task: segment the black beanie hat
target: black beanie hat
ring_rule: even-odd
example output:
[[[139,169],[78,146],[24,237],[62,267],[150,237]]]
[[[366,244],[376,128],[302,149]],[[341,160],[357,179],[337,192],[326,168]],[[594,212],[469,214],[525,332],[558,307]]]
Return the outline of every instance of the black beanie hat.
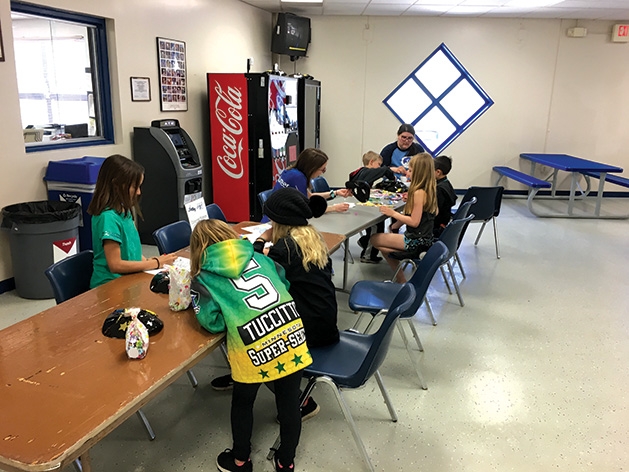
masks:
[[[294,188],[283,188],[275,191],[268,198],[264,205],[264,213],[273,221],[277,223],[289,226],[304,226],[308,225],[308,219],[314,217],[318,217],[325,213],[327,206],[326,200],[322,197],[316,195],[311,197],[309,201],[301,192]]]

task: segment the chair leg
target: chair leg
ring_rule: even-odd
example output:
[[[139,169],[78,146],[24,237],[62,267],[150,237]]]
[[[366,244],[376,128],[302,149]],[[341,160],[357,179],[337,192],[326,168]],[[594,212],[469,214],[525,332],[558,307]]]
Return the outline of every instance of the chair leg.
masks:
[[[370,314],[372,315],[372,319],[369,322],[364,332],[364,334],[368,334],[374,322],[377,315],[382,313],[382,311],[377,314]],[[386,314],[386,311],[385,312]]]
[[[462,277],[464,280],[466,277],[466,275],[460,258],[457,251],[455,254],[456,263],[458,264]]]
[[[448,282],[446,273],[445,272],[443,265],[439,267],[445,284],[448,290],[449,294],[452,294],[452,291]]]
[[[353,256],[349,250],[345,252],[347,253],[345,254],[349,255],[349,263],[354,264],[354,261]],[[347,240],[343,243],[346,245],[348,244],[348,240]]]
[[[189,380],[193,388],[197,388],[198,386],[198,382],[192,370],[189,370],[186,372]]]
[[[461,293],[460,288],[456,279],[452,265],[451,261],[449,259],[447,262],[448,267],[454,287],[461,306],[462,307],[464,306],[464,302]]]
[[[474,244],[475,246],[477,245],[482,234],[484,229],[487,222],[488,221],[483,221],[481,228],[482,229],[480,229]]]
[[[365,313],[366,312],[360,312],[360,313],[357,320],[351,329],[358,330],[358,327]]]
[[[398,421],[398,417],[387,391],[382,379],[381,373],[377,370],[374,374],[384,400],[387,407],[393,423]],[[348,411],[349,414],[349,408]]]
[[[432,321],[432,325],[435,326],[437,325],[436,319],[435,319],[433,311],[430,304],[427,296],[426,296],[423,301],[423,302],[425,305],[429,315]]]
[[[329,385],[333,389],[340,407],[349,426],[357,446],[362,456],[364,461],[369,468],[370,471],[375,472],[375,470],[370,460],[363,442],[359,435],[354,421],[350,411],[339,388],[336,385],[329,377],[323,376],[318,378],[317,377],[317,382],[323,382]],[[386,402],[389,408],[390,401],[382,383],[379,372],[376,372],[375,375]],[[397,418],[393,421],[397,421]]]
[[[493,221],[494,236],[495,242],[496,253],[497,259],[500,259],[499,244],[499,242],[497,232],[497,226],[496,217],[493,217],[492,221]]]
[[[417,345],[420,352],[423,352],[424,350],[423,346],[421,342],[413,321],[413,317],[406,319],[407,323],[408,323],[412,333]]]
[[[151,441],[155,439],[155,435],[151,426],[147,418],[141,409],[139,409],[136,413],[139,418],[143,424],[148,434]]]
[[[398,320],[397,326],[400,333],[403,339],[406,350],[410,360],[414,367],[420,383],[420,387],[424,390],[427,390],[427,386],[422,374],[420,368],[419,362],[415,362],[414,359],[415,356],[407,341],[406,335],[403,328],[402,324],[400,322],[403,320]],[[420,351],[424,352],[423,351],[423,347],[417,335],[416,340],[420,347]],[[414,333],[416,335],[414,328],[412,325],[411,319],[408,319],[411,329]]]

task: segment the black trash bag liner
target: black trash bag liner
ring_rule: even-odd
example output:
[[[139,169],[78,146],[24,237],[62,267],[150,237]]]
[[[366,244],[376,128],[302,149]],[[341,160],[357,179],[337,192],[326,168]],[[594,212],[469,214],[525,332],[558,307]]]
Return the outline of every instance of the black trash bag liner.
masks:
[[[2,222],[1,227],[10,229],[13,223],[35,224],[42,223],[49,223],[70,220],[80,215],[81,210],[81,206],[77,203],[58,201],[40,201],[20,203],[7,206],[2,209]]]
[[[126,329],[132,318],[125,309],[116,309],[110,314],[106,318],[102,327],[102,334],[108,337],[125,339]],[[164,325],[162,320],[158,318],[156,314],[150,310],[140,309],[137,317],[146,327],[150,336],[158,333],[163,329]]]

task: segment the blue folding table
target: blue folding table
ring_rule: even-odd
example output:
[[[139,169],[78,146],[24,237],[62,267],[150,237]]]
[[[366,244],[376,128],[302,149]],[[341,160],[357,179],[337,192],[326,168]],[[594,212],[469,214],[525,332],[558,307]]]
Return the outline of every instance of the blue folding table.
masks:
[[[520,157],[531,161],[531,175],[534,175],[536,163],[553,168],[551,194],[552,198],[556,196],[557,184],[557,176],[559,170],[571,173],[571,182],[567,217],[583,218],[604,218],[600,214],[604,186],[607,173],[622,173],[623,169],[619,167],[585,159],[564,154],[553,154],[521,153]],[[594,215],[589,216],[581,215],[577,216],[573,214],[573,207],[579,178],[586,173],[591,174],[597,174],[599,179],[599,184]],[[582,190],[583,198],[587,196],[590,190],[590,185],[589,178],[586,178],[587,183],[587,187],[585,191]],[[626,218],[626,216],[611,218]]]

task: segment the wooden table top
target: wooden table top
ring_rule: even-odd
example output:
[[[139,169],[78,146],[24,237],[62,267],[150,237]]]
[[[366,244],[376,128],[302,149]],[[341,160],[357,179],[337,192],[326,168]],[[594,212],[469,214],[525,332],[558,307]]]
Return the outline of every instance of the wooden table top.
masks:
[[[191,310],[174,312],[168,308],[168,295],[150,292],[151,275],[144,273],[126,275],[0,331],[0,469],[39,471],[61,468],[82,454],[220,344],[224,334],[213,335],[202,329]],[[100,334],[103,321],[114,309],[135,306],[154,311],[164,321],[164,330],[151,338],[147,356],[144,360],[129,360],[125,353],[125,340],[108,338]]]

